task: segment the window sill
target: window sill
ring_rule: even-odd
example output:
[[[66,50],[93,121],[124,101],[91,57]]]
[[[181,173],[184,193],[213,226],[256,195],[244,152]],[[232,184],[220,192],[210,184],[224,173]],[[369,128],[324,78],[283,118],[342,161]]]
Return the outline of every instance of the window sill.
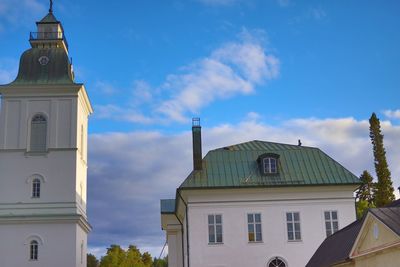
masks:
[[[301,238],[300,240],[287,240],[288,243],[302,243],[303,242]]]
[[[248,241],[248,244],[262,244],[265,242],[261,241]]]
[[[25,155],[26,157],[37,156],[42,156],[47,157],[47,156],[49,152],[47,151],[27,151],[26,153],[25,151]]]
[[[222,245],[225,243],[221,242],[219,243],[208,243],[209,246],[215,246]]]

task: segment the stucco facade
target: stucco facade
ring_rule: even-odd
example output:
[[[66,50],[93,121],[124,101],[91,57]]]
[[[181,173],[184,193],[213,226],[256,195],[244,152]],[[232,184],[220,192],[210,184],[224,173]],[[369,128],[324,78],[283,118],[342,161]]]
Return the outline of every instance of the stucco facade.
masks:
[[[22,55],[17,79],[12,83],[0,86],[1,102],[0,127],[0,267],[45,266],[74,267],[86,267],[87,235],[91,228],[86,213],[87,167],[87,138],[88,116],[93,112],[84,86],[73,81],[72,68],[68,59],[67,46],[64,39],[61,25],[50,12],[38,25],[38,38],[31,41],[32,48],[28,50]],[[55,30],[54,36],[60,36],[58,40],[48,39],[40,39],[40,29],[45,25]],[[37,117],[41,126],[35,126]]]

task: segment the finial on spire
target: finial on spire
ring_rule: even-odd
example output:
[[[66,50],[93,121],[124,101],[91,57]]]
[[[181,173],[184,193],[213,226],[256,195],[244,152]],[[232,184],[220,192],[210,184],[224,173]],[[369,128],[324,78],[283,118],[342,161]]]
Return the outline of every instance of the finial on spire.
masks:
[[[50,0],[50,4],[49,13],[52,13],[53,11],[53,0]]]

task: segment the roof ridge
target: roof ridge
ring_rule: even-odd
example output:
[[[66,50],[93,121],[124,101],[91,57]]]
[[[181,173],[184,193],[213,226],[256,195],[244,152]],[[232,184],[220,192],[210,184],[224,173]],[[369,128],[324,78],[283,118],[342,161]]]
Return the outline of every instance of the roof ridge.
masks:
[[[253,139],[255,140],[238,143],[231,145],[220,147],[209,151],[212,151],[224,149],[241,145],[252,143],[257,143],[255,142],[266,144],[273,144],[286,146],[302,148],[313,149],[319,149],[318,147],[308,146],[301,145],[301,146],[295,144],[291,144],[279,142],[270,141],[266,141],[255,139]]]

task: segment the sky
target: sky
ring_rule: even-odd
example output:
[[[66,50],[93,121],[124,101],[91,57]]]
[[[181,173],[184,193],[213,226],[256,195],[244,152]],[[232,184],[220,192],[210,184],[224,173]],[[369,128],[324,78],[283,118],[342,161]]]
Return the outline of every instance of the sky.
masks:
[[[319,147],[359,177],[363,170],[368,170],[375,176],[368,120],[373,111],[380,117],[389,166],[395,188],[400,186],[400,62],[400,1],[375,1],[215,0],[79,1],[75,0],[54,0],[54,15],[62,22],[68,42],[77,82],[84,83],[95,111],[89,122],[88,214],[93,230],[89,237],[89,250],[100,257],[111,244],[134,245],[158,258],[165,242],[165,234],[161,231],[159,205],[160,198],[174,198],[176,189],[192,169],[191,133],[191,117],[201,117],[204,156],[209,150],[251,140],[260,140],[294,144],[301,138],[303,145]],[[48,0],[0,0],[0,84],[9,83],[16,77],[20,55],[29,48],[29,31],[36,31],[35,23],[47,14]]]

